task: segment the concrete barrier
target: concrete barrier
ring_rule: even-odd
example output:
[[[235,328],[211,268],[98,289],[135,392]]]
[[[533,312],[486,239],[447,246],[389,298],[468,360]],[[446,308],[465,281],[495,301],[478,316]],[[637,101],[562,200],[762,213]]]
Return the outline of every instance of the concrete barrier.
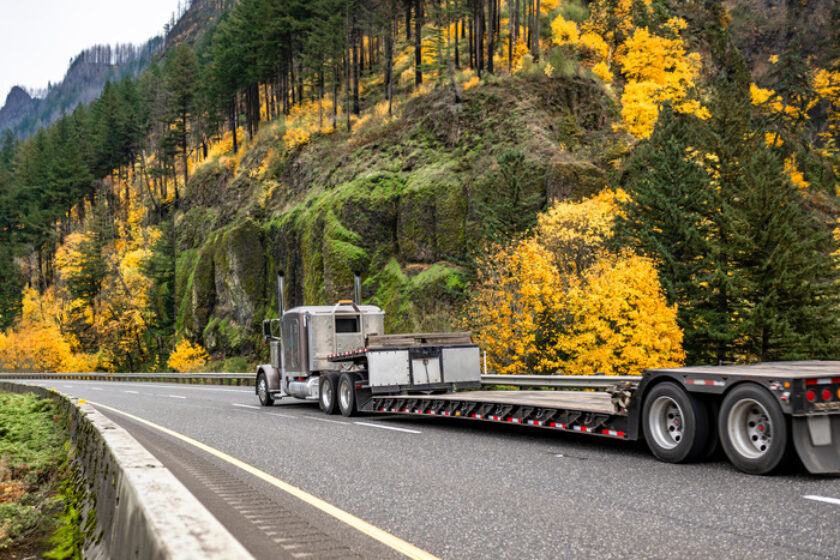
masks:
[[[0,381],[0,390],[17,393],[31,393],[54,400],[67,420],[74,457],[82,473],[89,499],[83,519],[88,518],[92,507],[95,513],[96,526],[87,531],[85,558],[142,559],[248,559],[252,557],[244,548],[196,499],[163,465],[122,428],[101,414],[92,406],[54,390],[8,381]]]

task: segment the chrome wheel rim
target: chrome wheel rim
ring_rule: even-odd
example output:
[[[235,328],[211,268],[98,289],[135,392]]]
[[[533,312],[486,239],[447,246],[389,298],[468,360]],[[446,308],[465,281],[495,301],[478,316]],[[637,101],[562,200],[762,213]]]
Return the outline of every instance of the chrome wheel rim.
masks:
[[[347,410],[350,408],[351,398],[351,390],[350,385],[347,381],[343,379],[340,383],[339,388],[339,395],[340,405],[342,409]]]
[[[333,389],[332,384],[325,380],[322,387],[321,396],[323,405],[325,409],[331,406],[333,394],[332,396]]]
[[[260,400],[264,402],[267,396],[267,384],[264,377],[261,376],[258,383],[258,392]]]
[[[729,438],[734,448],[741,456],[752,459],[756,459],[765,455],[771,449],[774,432],[772,422],[766,408],[756,400],[748,398],[737,401],[729,412],[727,420],[727,430]]]
[[[670,450],[676,448],[683,439],[684,417],[682,409],[672,398],[665,396],[660,396],[653,403],[648,414],[648,423],[653,440],[661,448]]]

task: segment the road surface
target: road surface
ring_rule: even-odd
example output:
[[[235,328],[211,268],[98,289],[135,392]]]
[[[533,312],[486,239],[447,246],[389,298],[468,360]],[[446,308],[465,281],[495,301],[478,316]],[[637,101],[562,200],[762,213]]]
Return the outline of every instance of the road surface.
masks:
[[[458,419],[369,416],[350,418],[323,415],[315,404],[286,398],[271,408],[260,408],[252,388],[148,383],[118,383],[51,380],[36,383],[133,415],[198,441],[316,497],[439,558],[574,558],[681,557],[840,558],[840,477],[812,476],[803,471],[763,478],[739,473],[722,458],[704,464],[672,465],[658,462],[643,445],[510,425],[495,425]],[[401,558],[394,548],[208,452],[102,407],[103,412],[122,425],[177,475],[256,557],[266,558]]]

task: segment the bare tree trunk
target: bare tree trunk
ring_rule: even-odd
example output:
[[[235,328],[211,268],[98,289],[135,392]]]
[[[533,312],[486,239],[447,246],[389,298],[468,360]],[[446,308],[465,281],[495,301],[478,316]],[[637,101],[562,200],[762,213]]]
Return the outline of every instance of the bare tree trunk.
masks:
[[[356,36],[351,47],[353,78],[353,113],[358,116],[360,112],[359,85],[360,63],[360,55],[364,50],[360,44],[361,38],[357,32],[353,34]]]
[[[447,65],[449,77],[455,103],[460,103],[462,100],[462,91],[455,79],[455,71],[449,47],[451,40],[451,26],[449,17],[450,11],[449,0],[445,0],[446,12],[447,17],[446,22],[446,38],[447,42],[446,55]],[[457,21],[455,33],[456,37],[456,56],[457,54]]]
[[[423,14],[423,9],[422,0],[415,0],[415,82],[415,86],[422,84],[422,72],[421,68],[422,64],[422,36]]]
[[[532,48],[532,55],[535,61],[539,60],[540,52],[540,0],[536,0],[536,3],[534,13],[534,34]]]
[[[386,90],[386,95],[388,102],[388,114],[392,115],[392,67],[393,63],[392,59],[393,55],[393,29],[395,6],[395,0],[390,0],[388,18],[388,27],[385,33],[384,43],[385,57],[384,82]]]
[[[487,46],[487,67],[488,73],[494,73],[494,37],[495,35],[494,30],[496,23],[495,6],[496,8],[496,0],[489,0],[488,10],[489,10],[488,18],[490,23]]]

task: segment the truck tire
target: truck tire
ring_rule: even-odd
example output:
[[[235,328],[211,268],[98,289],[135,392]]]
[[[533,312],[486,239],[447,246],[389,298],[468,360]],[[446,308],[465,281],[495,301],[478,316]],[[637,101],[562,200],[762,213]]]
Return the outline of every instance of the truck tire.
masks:
[[[779,404],[767,390],[755,384],[747,383],[734,388],[724,398],[720,409],[718,422],[721,444],[729,460],[737,469],[750,474],[769,474],[783,464],[788,453],[789,441],[789,424]]]
[[[322,373],[319,379],[319,405],[322,411],[329,415],[336,414],[338,410],[336,394],[338,374],[334,373]]]
[[[342,415],[346,417],[356,416],[357,412],[357,403],[355,385],[358,378],[354,373],[345,372],[341,374],[338,382],[337,395],[337,399],[339,409]]]
[[[709,437],[709,421],[707,407],[698,399],[673,382],[663,382],[653,387],[645,396],[642,415],[642,425],[646,442],[653,455],[664,462],[675,463],[687,462],[700,457],[707,448]]]
[[[263,406],[271,406],[274,404],[274,400],[268,390],[268,383],[265,374],[261,372],[258,374],[256,384],[256,390],[260,404]]]

